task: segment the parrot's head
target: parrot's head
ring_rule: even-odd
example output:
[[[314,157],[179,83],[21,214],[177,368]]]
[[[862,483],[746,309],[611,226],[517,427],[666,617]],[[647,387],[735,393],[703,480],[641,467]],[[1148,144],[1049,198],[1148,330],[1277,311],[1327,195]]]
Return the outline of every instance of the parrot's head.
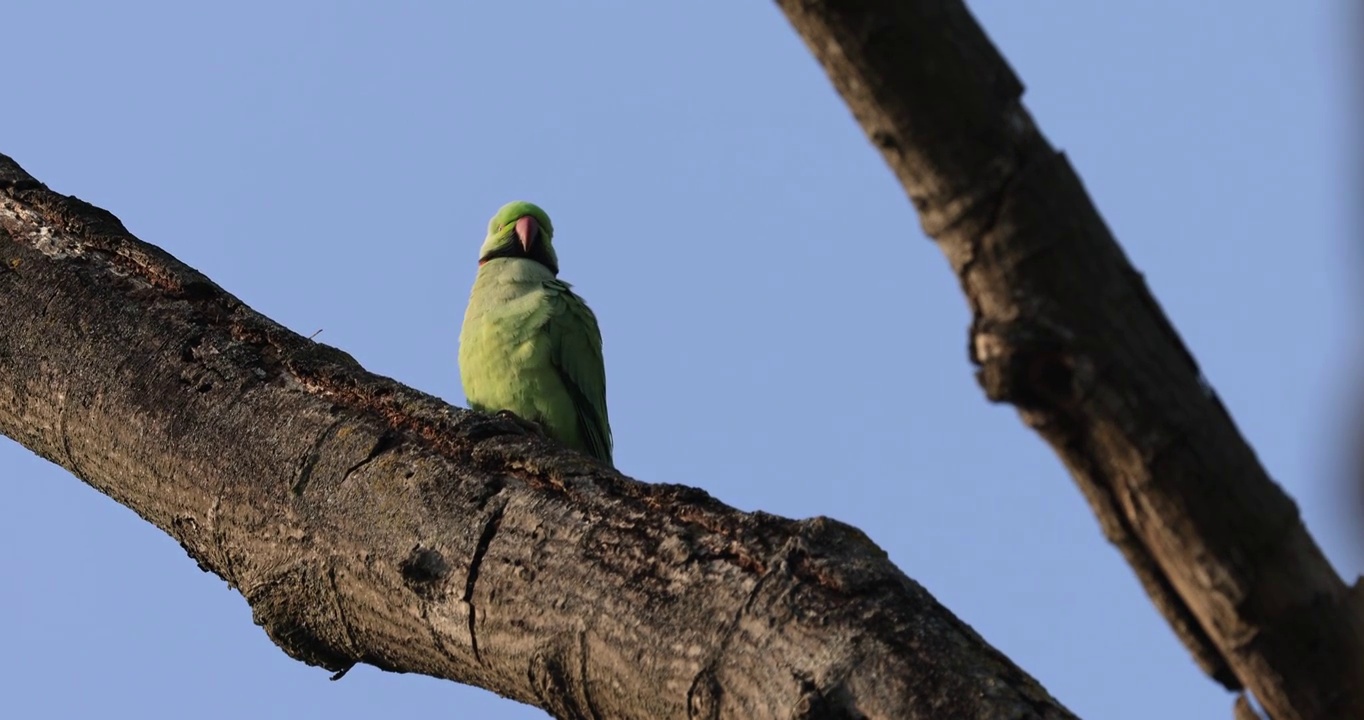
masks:
[[[480,250],[479,265],[496,258],[526,258],[540,263],[557,276],[558,262],[552,243],[553,230],[551,222],[544,210],[532,203],[524,201],[514,201],[502,206],[489,222],[488,233]]]

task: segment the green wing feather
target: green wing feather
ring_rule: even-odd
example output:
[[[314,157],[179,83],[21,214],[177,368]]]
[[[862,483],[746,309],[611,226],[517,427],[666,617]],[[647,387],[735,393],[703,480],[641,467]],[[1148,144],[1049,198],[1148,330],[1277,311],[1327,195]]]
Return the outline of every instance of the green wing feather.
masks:
[[[582,299],[572,292],[570,284],[556,279],[544,283],[551,309],[548,325],[549,334],[554,338],[552,360],[554,368],[573,401],[581,438],[590,454],[608,464],[612,463],[612,438],[607,411],[605,376],[601,334],[595,315]]]

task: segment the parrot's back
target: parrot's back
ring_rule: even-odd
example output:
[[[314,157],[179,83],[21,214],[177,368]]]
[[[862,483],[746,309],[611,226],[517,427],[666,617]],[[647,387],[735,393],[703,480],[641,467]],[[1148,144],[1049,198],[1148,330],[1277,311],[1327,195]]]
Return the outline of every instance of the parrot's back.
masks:
[[[611,443],[605,405],[605,386],[599,329],[589,308],[542,264],[524,258],[497,258],[480,265],[465,316],[459,342],[459,365],[464,392],[472,409],[485,412],[508,410],[543,427],[551,438],[611,463]]]

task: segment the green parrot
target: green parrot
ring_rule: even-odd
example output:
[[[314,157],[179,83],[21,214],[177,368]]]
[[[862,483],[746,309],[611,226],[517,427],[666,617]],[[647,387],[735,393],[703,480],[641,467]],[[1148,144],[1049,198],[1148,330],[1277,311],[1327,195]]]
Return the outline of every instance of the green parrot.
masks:
[[[516,200],[503,206],[490,220],[487,235],[480,250],[479,264],[459,338],[459,366],[464,391],[471,409],[491,413],[508,412],[538,425],[549,437],[611,465],[613,438],[608,421],[602,339],[595,315],[567,282],[557,279],[558,261],[552,244],[553,230],[549,217],[538,205]]]

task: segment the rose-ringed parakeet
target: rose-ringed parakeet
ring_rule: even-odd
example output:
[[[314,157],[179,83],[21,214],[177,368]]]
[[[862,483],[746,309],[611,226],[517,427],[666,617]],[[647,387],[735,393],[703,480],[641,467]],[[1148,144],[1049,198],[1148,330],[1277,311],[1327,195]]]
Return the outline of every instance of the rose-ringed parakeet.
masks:
[[[552,243],[553,229],[548,215],[530,202],[516,201],[503,206],[492,218],[480,252],[479,267],[463,322],[459,344],[459,365],[464,392],[472,410],[493,413],[507,411],[539,425],[548,436],[610,464],[612,460],[612,440],[607,411],[601,334],[594,314],[564,281],[557,279],[558,261]]]

